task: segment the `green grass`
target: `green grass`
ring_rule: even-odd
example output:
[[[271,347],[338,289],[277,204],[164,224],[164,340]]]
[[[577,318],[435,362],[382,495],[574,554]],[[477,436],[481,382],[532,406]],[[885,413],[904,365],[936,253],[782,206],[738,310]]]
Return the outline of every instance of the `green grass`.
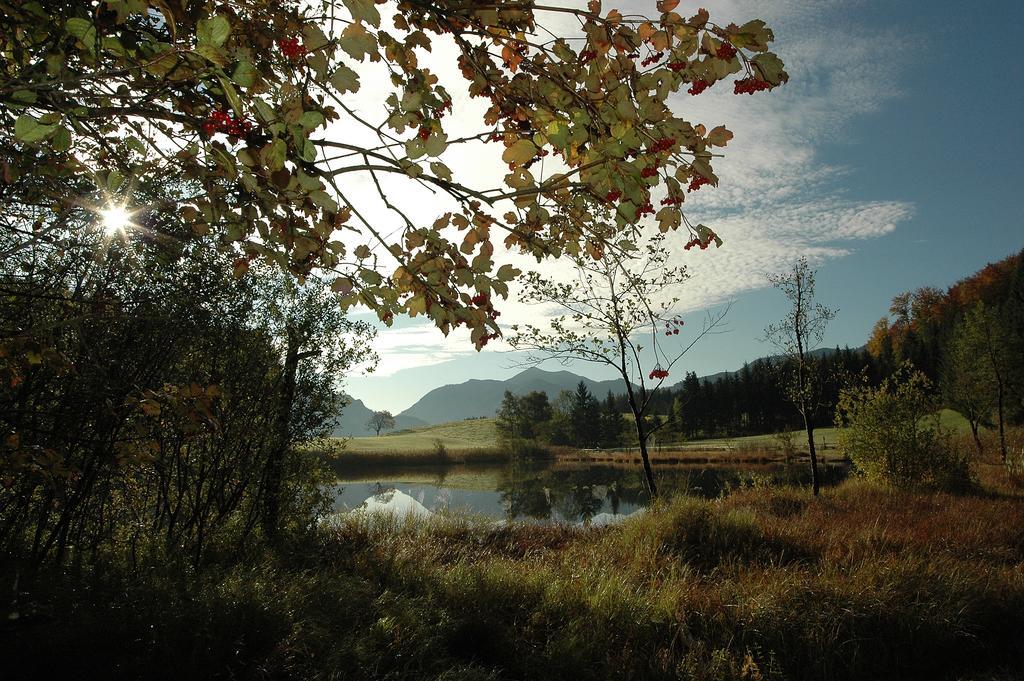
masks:
[[[379,436],[355,437],[348,440],[347,450],[359,453],[400,453],[420,451],[432,451],[437,440],[441,441],[448,450],[497,448],[497,434],[494,419],[488,418],[452,422],[385,434]]]
[[[424,524],[341,521],[239,565],[211,566],[201,575],[180,575],[159,563],[132,577],[115,564],[75,581],[72,572],[23,587],[22,608],[40,613],[8,626],[0,640],[6,678],[200,678],[232,678],[475,681],[506,679],[683,679],[712,680],[1011,679],[1024,673],[1024,541],[1024,503],[1018,498],[890,491],[855,481],[825,491],[817,500],[794,488],[747,488],[715,501],[680,497],[618,527],[587,530],[564,526],[492,525],[461,518],[438,518]]]
[[[729,447],[743,449],[779,448],[780,444],[773,434],[764,434],[762,435],[745,436],[730,438],[719,438],[684,442],[680,445],[687,448],[714,447]],[[823,443],[827,446],[834,446],[836,440],[835,435],[836,429],[832,427],[815,428],[815,442],[819,445]],[[792,431],[794,445],[799,449],[807,449],[805,430]]]

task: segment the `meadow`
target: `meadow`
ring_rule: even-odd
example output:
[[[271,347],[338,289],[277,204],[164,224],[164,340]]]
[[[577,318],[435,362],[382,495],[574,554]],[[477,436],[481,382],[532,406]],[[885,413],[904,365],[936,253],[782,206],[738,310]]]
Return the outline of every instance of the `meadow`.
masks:
[[[125,579],[115,564],[95,569],[87,586],[65,591],[56,586],[36,627],[5,637],[0,645],[7,667],[30,677],[103,674],[107,678],[210,678],[214,668],[222,678],[390,679],[400,677],[451,681],[494,679],[1012,679],[1024,672],[1024,502],[1006,491],[964,496],[894,491],[853,479],[812,499],[804,489],[753,486],[713,500],[678,497],[616,527],[592,529],[561,525],[495,525],[460,516],[436,517],[425,523],[386,522],[344,518],[314,528],[277,553],[256,549],[244,565],[213,566],[191,583],[168,565],[150,565],[142,581]]]

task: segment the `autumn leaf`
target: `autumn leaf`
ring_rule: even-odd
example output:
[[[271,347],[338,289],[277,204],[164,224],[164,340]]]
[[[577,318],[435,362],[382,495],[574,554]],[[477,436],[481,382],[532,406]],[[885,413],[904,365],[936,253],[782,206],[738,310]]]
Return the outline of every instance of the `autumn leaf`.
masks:
[[[537,151],[536,145],[530,140],[524,139],[520,139],[506,149],[502,156],[502,160],[506,163],[520,165],[527,162],[535,156]]]

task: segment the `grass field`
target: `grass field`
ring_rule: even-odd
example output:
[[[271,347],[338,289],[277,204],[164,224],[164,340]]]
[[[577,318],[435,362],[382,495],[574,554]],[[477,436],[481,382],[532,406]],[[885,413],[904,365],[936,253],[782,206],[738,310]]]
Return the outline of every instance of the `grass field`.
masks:
[[[497,433],[493,418],[457,421],[375,436],[349,438],[347,449],[357,453],[403,453],[421,451],[433,451],[439,439],[448,450],[459,450],[497,447]]]
[[[430,462],[447,458],[448,462],[463,463],[502,460],[494,418],[450,422],[375,436],[348,438],[346,452],[340,457],[351,462],[368,462],[401,456],[403,463]],[[677,443],[654,441],[651,451],[655,463],[660,456],[682,453],[718,451],[761,452],[773,453],[781,450],[781,444],[774,434],[699,440]],[[824,456],[834,449],[837,440],[835,427],[823,427],[815,430],[815,441]],[[939,414],[942,425],[962,434],[970,433],[967,421],[955,411],[945,409]],[[798,452],[806,451],[806,439],[803,430],[793,431],[793,442]],[[447,455],[438,457],[437,443],[442,445]],[[622,450],[624,454],[632,453],[635,449],[627,447]],[[602,455],[611,454],[617,450],[603,450]]]
[[[804,488],[746,488],[713,501],[681,496],[617,527],[587,529],[563,525],[495,524],[442,515],[423,523],[373,522],[348,517],[316,528],[314,534],[278,555],[256,546],[244,566],[208,566],[206,579],[186,583],[165,559],[135,575],[117,564],[107,566],[84,587],[65,576],[41,582],[32,595],[42,614],[0,636],[0,654],[10,678],[230,678],[473,681],[512,679],[603,681],[617,679],[720,681],[926,681],[1005,681],[1024,678],[1024,545],[1021,541],[1024,511],[1020,498],[992,495],[899,492],[851,480],[812,499]]]

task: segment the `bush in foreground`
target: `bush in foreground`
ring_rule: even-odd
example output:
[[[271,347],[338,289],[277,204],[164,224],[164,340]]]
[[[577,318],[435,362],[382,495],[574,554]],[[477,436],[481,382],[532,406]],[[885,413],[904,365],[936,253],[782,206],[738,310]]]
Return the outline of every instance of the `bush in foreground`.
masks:
[[[923,373],[904,366],[877,386],[857,386],[841,390],[836,418],[840,448],[853,462],[856,468],[869,480],[897,487],[931,487],[943,489],[965,489],[971,485],[970,467],[966,456],[956,444],[952,432],[941,425],[938,412],[940,405],[934,397],[931,384]]]

